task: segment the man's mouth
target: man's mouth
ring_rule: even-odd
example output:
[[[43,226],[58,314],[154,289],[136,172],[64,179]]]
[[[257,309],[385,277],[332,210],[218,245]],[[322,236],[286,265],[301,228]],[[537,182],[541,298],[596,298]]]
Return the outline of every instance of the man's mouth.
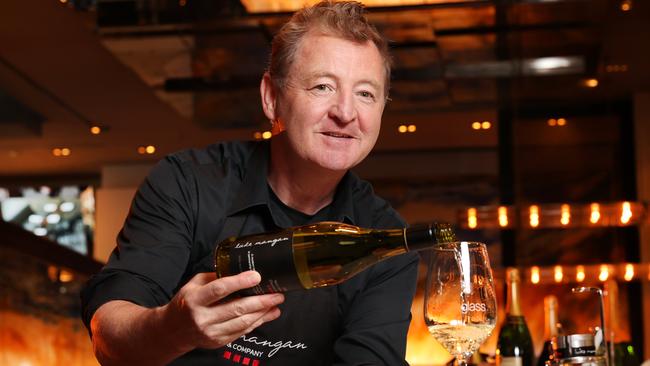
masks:
[[[354,138],[351,136],[343,133],[331,132],[323,132],[324,135],[337,138]]]

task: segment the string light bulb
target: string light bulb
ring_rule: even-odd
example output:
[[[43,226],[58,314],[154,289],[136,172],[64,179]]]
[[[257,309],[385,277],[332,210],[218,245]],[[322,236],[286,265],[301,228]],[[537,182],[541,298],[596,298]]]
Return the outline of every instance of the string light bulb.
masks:
[[[531,269],[531,283],[536,284],[538,284],[540,281],[540,271],[539,267],[535,266],[534,265]]]
[[[585,274],[585,270],[584,266],[580,265],[576,267],[576,281],[579,282],[579,283],[584,281],[586,276]]]
[[[599,274],[598,279],[603,282],[607,281],[607,280],[609,277],[609,267],[606,265],[601,265]]]
[[[571,215],[570,210],[570,206],[567,204],[562,204],[561,207],[561,215],[560,222],[563,226],[567,226],[570,222]]]
[[[624,277],[625,281],[631,281],[634,277],[634,266],[631,264],[626,264],[625,268]]]
[[[589,219],[591,224],[597,224],[599,221],[601,217],[600,210],[600,205],[597,203],[591,203],[590,208],[590,219]]]
[[[529,222],[531,227],[535,227],[539,226],[539,206],[535,205],[531,205],[529,208]]]
[[[627,224],[629,223],[632,216],[631,206],[630,202],[626,201],[622,203],[621,207],[621,211],[620,222],[623,224]]]
[[[554,279],[556,283],[561,283],[563,279],[563,270],[562,266],[558,265],[554,267]]]
[[[502,227],[507,227],[508,225],[508,216],[507,207],[505,206],[500,206],[498,209],[498,216],[499,226]]]
[[[475,208],[469,208],[467,212],[468,226],[471,230],[472,229],[476,228],[478,224],[477,219],[477,209]]]

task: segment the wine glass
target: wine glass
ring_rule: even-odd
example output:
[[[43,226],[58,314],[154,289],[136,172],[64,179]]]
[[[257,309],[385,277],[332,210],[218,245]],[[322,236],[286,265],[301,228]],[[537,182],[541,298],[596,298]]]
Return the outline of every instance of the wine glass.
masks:
[[[440,343],[455,357],[458,365],[466,365],[468,359],[489,336],[495,327],[497,310],[494,285],[486,245],[478,242],[455,242],[441,245],[429,251],[431,256],[427,272],[424,303],[424,317],[430,333]]]

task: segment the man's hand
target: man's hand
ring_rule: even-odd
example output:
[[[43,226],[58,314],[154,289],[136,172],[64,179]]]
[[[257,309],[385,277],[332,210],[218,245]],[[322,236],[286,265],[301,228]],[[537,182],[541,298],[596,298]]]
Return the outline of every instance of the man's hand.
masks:
[[[249,271],[237,275],[216,279],[215,273],[201,273],[192,278],[176,295],[169,304],[161,308],[166,323],[171,326],[172,333],[184,341],[189,349],[198,348],[219,348],[249,332],[266,322],[276,319],[281,314],[277,306],[284,301],[284,294],[272,294],[237,298],[223,301],[227,296],[239,290],[249,288],[258,284],[262,278],[257,272]]]
[[[265,323],[279,317],[281,311],[276,307],[285,300],[283,294],[272,294],[231,299],[225,297],[239,290],[249,288],[259,283],[261,279],[257,272],[249,271],[237,275],[216,279],[215,273],[204,273],[198,274],[182,287],[169,304],[161,307],[150,309],[122,300],[111,301],[101,306],[93,316],[91,323],[95,353],[99,361],[104,365],[135,363],[142,365],[165,365],[185,353],[195,348],[219,348]]]

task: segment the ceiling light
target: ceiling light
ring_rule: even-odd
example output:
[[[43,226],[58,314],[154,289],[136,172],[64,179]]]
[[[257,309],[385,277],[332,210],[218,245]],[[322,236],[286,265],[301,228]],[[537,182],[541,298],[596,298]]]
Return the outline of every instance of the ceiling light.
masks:
[[[416,131],[416,126],[412,124],[413,125],[409,125],[407,128],[409,133],[410,132],[412,133]]]
[[[552,127],[557,125],[557,120],[553,118],[549,118],[551,119],[548,119],[547,124]]]
[[[71,154],[71,150],[69,148],[65,148],[55,148],[51,151],[54,156],[61,157],[69,156]]]
[[[584,81],[584,84],[586,87],[593,88],[597,87],[599,83],[598,79],[594,78],[589,78]]]
[[[100,134],[102,131],[101,127],[94,125],[96,126],[92,126],[90,129],[91,134],[96,135]]]
[[[142,155],[147,154],[154,154],[156,150],[156,147],[152,145],[149,145],[145,146],[140,146],[137,148],[137,152]]]
[[[262,133],[258,131],[255,131],[253,135],[254,139],[258,140],[262,139]]]
[[[545,57],[539,58],[530,61],[530,67],[539,71],[544,71],[556,69],[561,68],[565,68],[571,66],[571,61],[564,57]]]
[[[264,131],[262,134],[262,138],[265,139],[270,139],[272,137],[272,133],[269,131]]]
[[[407,128],[408,129],[406,125],[401,125],[398,127],[398,131],[399,133],[403,133],[407,132]]]
[[[564,118],[558,118],[557,120],[557,124],[558,126],[562,126],[566,125],[566,119]]]
[[[491,127],[491,123],[488,121],[483,121],[481,124],[481,128],[484,129],[490,129]]]
[[[477,130],[481,129],[481,123],[477,121],[475,122],[473,122],[471,126],[472,126],[472,129]]]
[[[626,12],[631,10],[632,6],[632,0],[624,0],[621,2],[620,9],[625,12]]]

